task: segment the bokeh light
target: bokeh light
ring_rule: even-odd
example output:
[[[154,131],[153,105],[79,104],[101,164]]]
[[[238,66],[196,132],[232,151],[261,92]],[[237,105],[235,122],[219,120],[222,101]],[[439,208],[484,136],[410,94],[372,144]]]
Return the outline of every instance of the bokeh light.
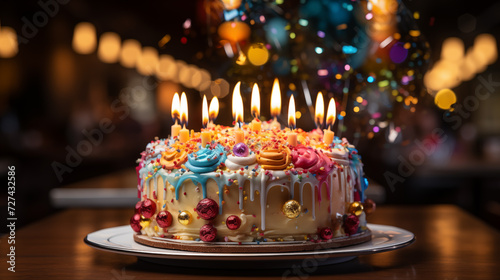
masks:
[[[117,62],[120,56],[121,50],[121,39],[119,35],[113,32],[106,32],[101,35],[99,42],[98,52],[98,56],[100,60],[106,63],[113,63]]]
[[[141,45],[137,40],[133,39],[128,39],[123,42],[120,54],[120,63],[123,67],[130,68],[134,68],[136,65],[138,60],[141,55],[142,51],[142,47]]]
[[[151,75],[156,71],[159,58],[157,49],[156,49],[152,47],[144,47],[140,56],[137,63],[137,67],[136,67],[138,72],[143,75]]]
[[[260,66],[264,64],[268,61],[269,57],[269,53],[268,51],[263,44],[253,44],[249,47],[247,55],[248,59],[252,64],[256,66]]]
[[[15,56],[18,52],[18,44],[16,31],[13,28],[5,26],[0,26],[0,57],[6,58],[10,58]]]
[[[435,96],[435,104],[441,109],[445,110],[449,110],[453,104],[455,104],[457,100],[455,93],[452,90],[448,89],[441,89]]]
[[[88,22],[81,22],[75,26],[73,39],[72,43],[74,51],[80,54],[89,54],[95,51],[97,42],[96,31],[95,26]]]

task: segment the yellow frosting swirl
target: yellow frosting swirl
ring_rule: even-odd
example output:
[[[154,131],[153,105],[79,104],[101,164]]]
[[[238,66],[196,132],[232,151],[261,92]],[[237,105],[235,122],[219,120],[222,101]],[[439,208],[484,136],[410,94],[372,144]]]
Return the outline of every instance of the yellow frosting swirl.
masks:
[[[187,161],[187,155],[188,155],[186,151],[181,149],[178,150],[174,148],[166,148],[168,149],[163,152],[162,151],[162,156],[160,160],[161,165],[166,169],[172,170],[173,169],[177,169],[181,168],[180,166]]]
[[[257,161],[263,169],[270,170],[284,170],[290,164],[291,160],[291,154],[290,150],[286,147],[279,149],[267,149],[260,151],[257,155]]]

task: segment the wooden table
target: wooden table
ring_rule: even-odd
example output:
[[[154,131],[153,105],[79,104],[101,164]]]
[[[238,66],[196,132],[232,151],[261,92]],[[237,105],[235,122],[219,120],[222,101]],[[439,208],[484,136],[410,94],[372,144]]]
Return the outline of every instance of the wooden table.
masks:
[[[372,223],[398,226],[413,232],[417,238],[416,242],[408,247],[390,252],[362,256],[347,263],[314,268],[307,274],[303,269],[297,274],[290,274],[287,278],[283,278],[284,269],[264,270],[259,271],[251,267],[246,271],[225,271],[205,269],[190,269],[156,265],[140,261],[135,257],[96,250],[86,245],[83,240],[88,233],[104,228],[127,224],[133,209],[76,209],[66,210],[25,227],[16,231],[16,272],[12,273],[7,270],[6,257],[8,247],[6,235],[1,238],[1,264],[0,279],[114,279],[119,280],[148,279],[233,279],[237,278],[282,279],[330,279],[334,278],[355,279],[500,279],[500,233],[477,219],[454,206],[446,205],[438,206],[392,206],[380,207],[369,220]]]

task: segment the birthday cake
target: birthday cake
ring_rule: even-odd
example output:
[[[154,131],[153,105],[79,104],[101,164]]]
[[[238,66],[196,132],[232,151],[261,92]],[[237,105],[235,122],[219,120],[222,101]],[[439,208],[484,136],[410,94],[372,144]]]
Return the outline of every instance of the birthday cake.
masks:
[[[346,139],[333,138],[330,144],[326,144],[321,130],[306,132],[300,129],[294,130],[294,141],[290,141],[290,129],[273,128],[270,123],[262,122],[262,129],[253,129],[252,124],[244,124],[239,128],[216,125],[198,132],[191,132],[187,138],[175,137],[151,141],[141,155],[137,168],[139,202],[130,221],[136,242],[156,247],[207,252],[274,252],[313,250],[320,244],[322,248],[346,246],[371,240],[371,233],[367,227],[366,216],[374,210],[375,206],[371,200],[365,198],[364,192],[368,185],[363,173],[361,158],[354,146],[350,145]],[[245,135],[238,140],[233,136],[236,129]]]

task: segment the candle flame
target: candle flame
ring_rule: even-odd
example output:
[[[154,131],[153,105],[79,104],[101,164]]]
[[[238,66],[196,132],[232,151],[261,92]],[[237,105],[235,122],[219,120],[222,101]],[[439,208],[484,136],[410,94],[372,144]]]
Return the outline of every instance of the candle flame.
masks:
[[[280,91],[279,82],[277,78],[275,78],[272,89],[271,100],[271,115],[275,118],[276,118],[280,115],[281,111],[281,95]]]
[[[322,92],[318,92],[315,109],[315,120],[316,126],[320,129],[322,128],[324,120],[324,100]]]
[[[204,128],[206,128],[209,120],[208,107],[207,102],[206,95],[203,96],[202,109],[202,124]]]
[[[334,126],[333,125],[335,121],[336,117],[336,107],[334,98],[332,97],[329,102],[327,114],[326,124],[329,129]]]
[[[295,107],[295,103],[293,95],[291,95],[289,103],[288,112],[288,123],[289,127],[291,130],[295,129],[296,125]]]
[[[260,116],[260,96],[259,89],[256,83],[253,86],[251,98],[251,113],[254,118],[258,119]]]
[[[240,91],[241,82],[238,82],[235,86],[235,87],[233,91],[232,103],[232,107],[233,119],[237,122],[243,122],[243,103]]]
[[[181,124],[184,128],[187,126],[188,120],[188,109],[187,98],[185,92],[182,92],[182,93],[180,101],[180,118]]]
[[[171,109],[171,114],[172,118],[176,124],[179,120],[180,116],[180,111],[179,113],[180,107],[180,105],[179,94],[176,92],[173,97]]]
[[[217,118],[219,110],[219,103],[218,98],[214,96],[211,101],[210,103],[209,110],[209,120],[213,122]]]

